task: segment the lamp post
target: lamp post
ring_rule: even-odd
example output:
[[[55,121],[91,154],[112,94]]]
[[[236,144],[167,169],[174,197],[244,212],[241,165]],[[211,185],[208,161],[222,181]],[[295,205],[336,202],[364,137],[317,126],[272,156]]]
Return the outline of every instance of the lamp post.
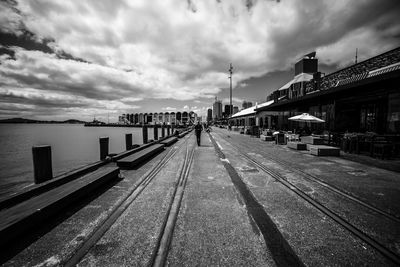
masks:
[[[229,77],[230,81],[230,105],[229,109],[230,111],[230,115],[231,117],[233,113],[232,98],[232,81],[233,67],[231,62],[230,65],[229,71],[230,75]]]

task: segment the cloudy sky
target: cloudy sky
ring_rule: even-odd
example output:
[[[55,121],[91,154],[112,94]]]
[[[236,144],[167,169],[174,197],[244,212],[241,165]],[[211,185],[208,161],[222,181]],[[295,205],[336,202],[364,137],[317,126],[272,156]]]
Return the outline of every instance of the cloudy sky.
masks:
[[[234,104],[239,104],[244,100],[263,102],[268,94],[290,80],[294,76],[293,63],[302,55],[316,50],[320,71],[327,73],[354,63],[355,49],[359,49],[359,61],[400,46],[400,0],[282,0],[278,1],[210,0],[153,0],[81,0],[77,1],[37,0],[23,1],[8,0],[0,2],[0,118],[20,117],[42,119],[73,119],[92,120],[94,116],[105,119],[109,113],[110,121],[115,121],[121,113],[154,112],[190,109],[202,115],[212,104],[216,95],[228,105],[229,91],[228,67],[232,61],[234,69],[233,82]]]

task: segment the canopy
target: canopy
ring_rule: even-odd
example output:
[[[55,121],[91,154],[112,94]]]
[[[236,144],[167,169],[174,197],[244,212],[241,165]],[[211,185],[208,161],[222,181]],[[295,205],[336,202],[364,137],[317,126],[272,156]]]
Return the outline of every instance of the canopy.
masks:
[[[280,88],[277,90],[281,91],[280,90],[288,89],[292,84],[300,82],[309,81],[312,79],[313,79],[313,75],[306,73],[301,73],[297,75],[293,79],[284,85]]]
[[[307,113],[303,113],[303,114],[295,116],[288,118],[288,120],[303,122],[311,122],[320,123],[325,122],[325,121],[314,116],[310,115]]]

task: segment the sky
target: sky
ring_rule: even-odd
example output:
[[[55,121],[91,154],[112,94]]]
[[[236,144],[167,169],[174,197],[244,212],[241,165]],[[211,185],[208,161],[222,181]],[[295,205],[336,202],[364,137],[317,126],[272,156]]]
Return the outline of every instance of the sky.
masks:
[[[354,63],[356,48],[360,61],[400,46],[400,1],[396,0],[266,0],[262,1],[240,0],[124,0],[82,0],[78,1],[52,0],[2,0],[0,7],[0,119],[18,117],[46,120],[78,119],[88,121],[94,118],[115,123],[119,115],[125,113],[179,111],[190,110],[203,116],[216,97],[229,105],[229,64],[233,63],[233,104],[240,107],[243,100],[261,103],[265,102],[267,95],[292,79],[294,75],[294,63],[303,55],[315,51],[319,62],[319,70],[327,74]]]

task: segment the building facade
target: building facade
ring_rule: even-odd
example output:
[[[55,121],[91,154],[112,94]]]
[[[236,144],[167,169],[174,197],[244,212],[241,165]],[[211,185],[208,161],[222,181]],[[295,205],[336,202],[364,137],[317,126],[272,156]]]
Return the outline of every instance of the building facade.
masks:
[[[222,102],[220,100],[216,100],[213,105],[213,120],[216,121],[217,121],[222,119]]]
[[[188,112],[184,111],[185,112],[176,112],[142,113],[122,114],[118,120],[120,124],[139,124],[137,125],[148,124],[153,125],[157,124],[162,125],[160,124],[171,125],[188,125],[197,123],[198,118],[197,114],[192,111]]]
[[[301,86],[296,87],[292,82],[285,92],[274,92],[267,98],[276,100],[274,104],[267,107],[256,109],[257,117],[265,123],[270,128],[291,130],[296,127],[296,122],[289,121],[288,118],[302,113],[308,113],[324,120],[323,124],[312,124],[313,130],[325,130],[338,133],[353,132],[361,133],[370,132],[382,134],[400,135],[400,47],[390,51],[342,69],[322,77],[318,71],[314,72],[310,80],[301,81]]]

